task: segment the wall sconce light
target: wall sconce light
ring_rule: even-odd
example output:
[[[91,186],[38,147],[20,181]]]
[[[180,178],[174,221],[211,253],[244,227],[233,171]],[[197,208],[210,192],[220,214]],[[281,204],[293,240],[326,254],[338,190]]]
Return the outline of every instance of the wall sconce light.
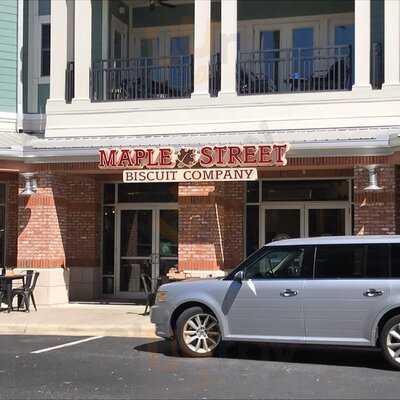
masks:
[[[366,191],[378,191],[383,189],[383,187],[379,186],[378,183],[378,176],[377,165],[370,165],[365,168],[368,170],[369,178],[369,185],[363,189]]]
[[[120,6],[118,10],[120,15],[124,15],[125,13],[125,7]]]
[[[25,186],[24,190],[20,193],[20,196],[30,196],[36,193],[37,191],[37,182],[35,178],[36,173],[22,173],[21,175],[24,177],[25,181]]]

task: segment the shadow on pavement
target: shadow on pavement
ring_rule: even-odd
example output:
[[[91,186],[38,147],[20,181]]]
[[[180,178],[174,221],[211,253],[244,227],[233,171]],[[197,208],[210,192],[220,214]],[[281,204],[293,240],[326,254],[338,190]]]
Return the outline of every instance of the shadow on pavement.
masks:
[[[368,368],[382,370],[394,370],[386,362],[378,349],[331,346],[327,347],[311,345],[285,345],[256,343],[234,342],[225,342],[220,347],[215,355],[216,358],[225,359],[236,359],[308,364]],[[135,350],[143,352],[156,353],[171,357],[180,357],[175,342],[167,340],[160,340],[136,346]]]

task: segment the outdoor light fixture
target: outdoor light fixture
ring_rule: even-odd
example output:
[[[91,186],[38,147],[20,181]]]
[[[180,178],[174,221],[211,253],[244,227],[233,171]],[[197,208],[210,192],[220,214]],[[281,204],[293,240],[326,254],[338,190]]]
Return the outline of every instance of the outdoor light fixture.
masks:
[[[35,178],[35,173],[22,173],[21,175],[24,177],[25,181],[25,186],[24,190],[20,193],[20,196],[30,196],[36,193],[37,191],[37,182]]]
[[[366,191],[378,191],[384,189],[378,185],[378,178],[377,165],[370,165],[365,168],[368,170],[369,176],[369,185],[363,189]]]

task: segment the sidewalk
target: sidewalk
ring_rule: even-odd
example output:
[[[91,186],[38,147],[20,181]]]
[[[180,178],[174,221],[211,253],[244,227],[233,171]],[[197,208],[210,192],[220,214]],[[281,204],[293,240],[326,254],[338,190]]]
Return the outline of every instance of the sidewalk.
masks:
[[[0,313],[0,334],[26,334],[49,335],[94,336],[144,337],[156,337],[154,333],[154,325],[150,323],[149,316],[142,316],[145,306],[126,304],[73,303],[69,304],[56,306],[43,306],[39,307],[37,312],[32,308],[30,313],[14,311],[8,314],[4,307]]]

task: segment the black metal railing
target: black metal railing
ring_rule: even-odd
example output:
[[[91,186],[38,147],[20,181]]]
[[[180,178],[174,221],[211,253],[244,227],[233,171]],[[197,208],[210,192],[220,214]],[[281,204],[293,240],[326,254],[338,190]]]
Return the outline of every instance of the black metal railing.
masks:
[[[211,56],[209,67],[209,92],[211,97],[217,97],[221,87],[221,58],[219,53],[218,53]]]
[[[382,47],[381,43],[372,43],[372,51],[371,74],[371,84],[373,89],[381,89],[384,80],[383,63],[383,56]]]
[[[190,55],[187,56],[154,58],[143,58],[108,60],[104,60],[94,63],[91,72],[91,95],[92,101],[98,102],[105,101],[118,101],[152,99],[181,98],[186,98],[190,96],[193,91],[193,57]]]
[[[73,61],[69,61],[68,63],[67,61],[66,75],[65,86],[65,98],[67,103],[71,103],[71,102],[74,97],[74,63]]]
[[[323,48],[301,48],[277,49],[262,51],[239,52],[237,66],[237,91],[239,95],[245,95],[279,93],[344,90],[351,90],[352,84],[352,46],[332,46]]]

